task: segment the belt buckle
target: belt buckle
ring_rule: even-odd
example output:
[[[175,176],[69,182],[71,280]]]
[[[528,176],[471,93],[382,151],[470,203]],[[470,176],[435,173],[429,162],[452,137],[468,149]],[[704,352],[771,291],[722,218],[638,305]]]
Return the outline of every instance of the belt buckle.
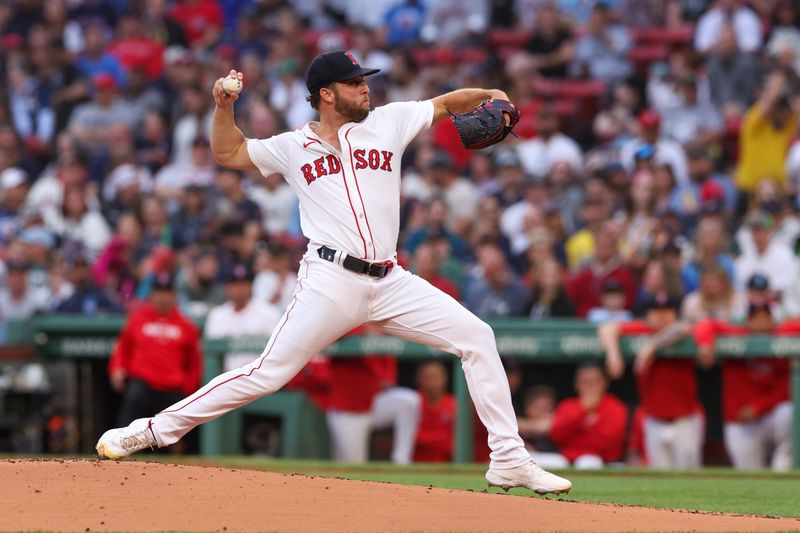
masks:
[[[372,275],[382,278],[388,275],[394,266],[394,263],[389,260],[379,263],[372,263],[370,270],[372,270],[372,267],[377,267],[378,270]]]

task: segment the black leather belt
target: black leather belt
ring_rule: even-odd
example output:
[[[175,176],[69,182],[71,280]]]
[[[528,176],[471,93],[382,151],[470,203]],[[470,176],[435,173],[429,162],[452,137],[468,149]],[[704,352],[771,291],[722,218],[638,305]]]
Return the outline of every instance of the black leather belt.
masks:
[[[371,263],[347,254],[342,262],[342,266],[346,269],[361,274],[365,274],[373,277],[382,278],[388,275],[394,266],[393,261],[388,261],[377,263]],[[337,251],[322,245],[318,250],[319,257],[330,262],[335,262],[335,258]]]

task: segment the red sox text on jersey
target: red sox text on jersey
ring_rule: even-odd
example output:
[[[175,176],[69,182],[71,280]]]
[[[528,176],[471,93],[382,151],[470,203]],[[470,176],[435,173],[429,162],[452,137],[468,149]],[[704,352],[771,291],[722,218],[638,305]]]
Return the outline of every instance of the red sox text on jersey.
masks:
[[[368,150],[362,149],[356,149],[353,154],[355,161],[355,168],[359,170],[369,168],[373,170],[383,170],[388,172],[392,171],[391,163],[393,155],[392,151],[372,149]],[[300,169],[308,185],[320,177],[328,175],[337,175],[341,170],[341,162],[337,156],[333,155],[328,155],[314,160],[312,164],[306,163]]]

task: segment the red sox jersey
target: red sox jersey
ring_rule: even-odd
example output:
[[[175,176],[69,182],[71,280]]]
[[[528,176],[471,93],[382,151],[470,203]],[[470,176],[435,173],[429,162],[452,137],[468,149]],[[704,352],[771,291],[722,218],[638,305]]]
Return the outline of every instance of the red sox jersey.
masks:
[[[249,156],[262,174],[281,173],[299,198],[301,227],[313,248],[323,245],[369,261],[382,261],[394,259],[399,230],[400,190],[400,160],[406,147],[423,128],[430,127],[434,112],[432,101],[390,103],[372,110],[362,122],[344,124],[338,131],[341,152],[318,137],[308,124],[301,129],[277,135],[267,139],[248,139],[247,146]]]

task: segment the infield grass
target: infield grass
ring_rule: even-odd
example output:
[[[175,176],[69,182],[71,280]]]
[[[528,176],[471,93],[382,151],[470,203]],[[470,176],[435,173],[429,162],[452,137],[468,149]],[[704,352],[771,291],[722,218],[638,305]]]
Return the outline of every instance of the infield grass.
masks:
[[[728,469],[705,469],[697,471],[682,472],[608,468],[594,471],[558,471],[573,482],[573,490],[561,499],[691,510],[800,518],[800,472],[774,473],[769,471],[739,472]],[[344,465],[331,462],[266,459],[245,457],[183,458],[145,455],[137,459],[262,470],[276,472],[426,486],[463,490],[486,491],[487,485],[483,477],[486,468],[482,465],[417,464],[402,467],[387,463],[370,463],[363,465]],[[514,489],[508,494],[530,496],[528,490]],[[504,492],[493,487],[490,492]]]

